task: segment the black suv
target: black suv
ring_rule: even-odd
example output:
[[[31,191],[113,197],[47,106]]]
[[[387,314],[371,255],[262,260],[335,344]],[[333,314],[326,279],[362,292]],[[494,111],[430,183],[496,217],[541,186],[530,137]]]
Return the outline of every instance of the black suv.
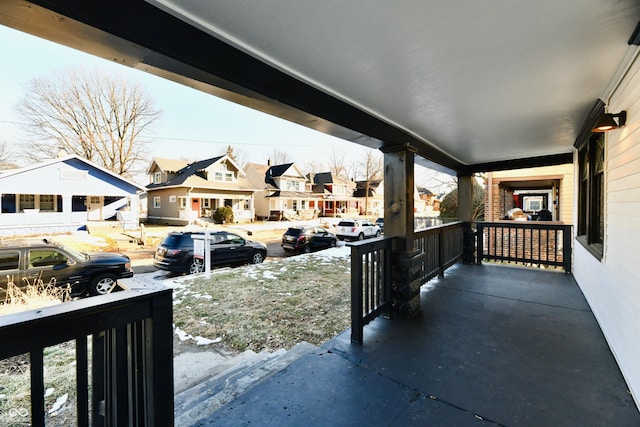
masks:
[[[0,243],[0,300],[4,299],[6,293],[7,277],[20,288],[24,288],[28,285],[41,280],[44,285],[53,283],[57,286],[71,285],[71,296],[98,295],[109,293],[116,285],[118,279],[133,277],[130,258],[125,255],[114,253],[83,253],[46,239],[41,240],[10,240]]]
[[[302,226],[300,227],[291,227],[283,234],[281,247],[286,251],[299,251],[307,253],[312,251],[336,246],[337,240],[334,234],[321,227],[309,226]]]
[[[204,263],[202,259],[194,257],[194,242],[193,235],[204,235],[204,232],[172,232],[166,236],[158,246],[154,256],[154,266],[159,269],[176,272],[193,274],[204,271]],[[224,231],[210,232],[211,265],[229,265],[243,263],[250,263],[255,264],[263,262],[267,255],[267,247],[262,243],[247,240],[235,234]]]

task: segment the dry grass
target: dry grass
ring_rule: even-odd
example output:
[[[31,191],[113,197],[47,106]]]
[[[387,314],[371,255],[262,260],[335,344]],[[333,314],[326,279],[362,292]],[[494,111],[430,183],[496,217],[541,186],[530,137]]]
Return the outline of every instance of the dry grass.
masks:
[[[250,349],[255,351],[290,348],[303,340],[318,345],[342,332],[350,325],[350,262],[348,257],[340,256],[331,259],[325,255],[311,254],[215,272],[209,280],[198,278],[185,281],[174,290],[174,322],[177,327],[195,337],[199,336],[221,342],[239,351]]]
[[[65,286],[55,286],[55,280],[47,284],[43,284],[41,279],[35,279],[31,282],[27,282],[26,287],[20,288],[14,284],[12,277],[8,276],[5,296],[0,305],[0,315],[5,315],[35,309],[47,306],[59,304],[68,300],[71,289],[69,285]]]

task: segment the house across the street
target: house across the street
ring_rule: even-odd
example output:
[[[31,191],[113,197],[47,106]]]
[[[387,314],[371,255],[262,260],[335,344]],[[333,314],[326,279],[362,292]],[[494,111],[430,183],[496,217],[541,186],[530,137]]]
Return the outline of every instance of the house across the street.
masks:
[[[147,218],[148,222],[182,225],[193,223],[198,217],[210,218],[219,207],[228,206],[232,208],[235,222],[245,222],[252,221],[255,215],[254,200],[254,190],[246,179],[245,174],[234,160],[226,155],[190,163],[170,159],[154,158],[147,171],[152,183],[147,186],[148,196]]]
[[[131,181],[76,155],[70,155],[46,161],[29,167],[6,171],[0,174],[0,235],[19,235],[49,233],[60,233],[74,231],[87,226],[88,221],[120,220],[124,228],[137,228],[139,221],[139,200],[145,189]]]

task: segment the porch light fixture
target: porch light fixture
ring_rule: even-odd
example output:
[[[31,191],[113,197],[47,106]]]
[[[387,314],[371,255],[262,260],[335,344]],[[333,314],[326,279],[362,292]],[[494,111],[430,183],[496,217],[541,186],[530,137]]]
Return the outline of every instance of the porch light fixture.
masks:
[[[625,125],[626,121],[626,112],[624,110],[617,114],[605,113],[601,115],[595,125],[591,131],[594,132],[605,132],[616,129],[620,127]]]

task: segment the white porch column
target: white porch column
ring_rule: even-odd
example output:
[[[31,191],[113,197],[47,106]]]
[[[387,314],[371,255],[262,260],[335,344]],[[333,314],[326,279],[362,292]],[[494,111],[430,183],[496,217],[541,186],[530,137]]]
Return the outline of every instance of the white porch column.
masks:
[[[66,224],[71,224],[73,220],[72,211],[72,195],[62,195],[62,206],[63,222]]]
[[[132,214],[132,220],[135,221],[136,225],[139,224],[139,214],[140,210],[139,201],[139,194],[135,193],[137,194],[132,194],[129,198],[129,207]]]

